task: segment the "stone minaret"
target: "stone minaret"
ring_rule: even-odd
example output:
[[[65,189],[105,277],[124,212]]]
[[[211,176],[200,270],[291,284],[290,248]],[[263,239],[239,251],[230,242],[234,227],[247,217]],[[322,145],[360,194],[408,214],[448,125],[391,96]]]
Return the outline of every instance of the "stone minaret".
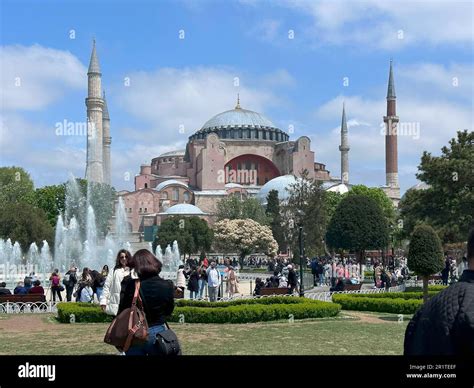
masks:
[[[101,74],[98,60],[96,52],[95,40],[94,39],[88,74],[88,96],[86,99],[88,128],[87,145],[86,179],[93,182],[104,183],[103,174],[103,111],[104,103],[102,99],[101,84]]]
[[[384,118],[385,127],[386,131],[385,136],[386,166],[386,185],[391,188],[399,189],[398,168],[397,134],[397,125],[399,121],[399,118],[396,114],[396,99],[393,72],[392,61],[390,61],[390,66],[387,99],[387,114]]]
[[[104,90],[103,99],[104,103],[102,123],[103,123],[103,179],[104,183],[111,185],[111,171],[110,150],[111,146],[110,127],[110,120],[105,93],[105,92]]]
[[[341,183],[348,184],[349,180],[349,158],[348,160],[349,152],[348,133],[346,117],[345,112],[345,105],[343,104],[342,120],[341,125],[341,144],[339,147],[341,154]]]

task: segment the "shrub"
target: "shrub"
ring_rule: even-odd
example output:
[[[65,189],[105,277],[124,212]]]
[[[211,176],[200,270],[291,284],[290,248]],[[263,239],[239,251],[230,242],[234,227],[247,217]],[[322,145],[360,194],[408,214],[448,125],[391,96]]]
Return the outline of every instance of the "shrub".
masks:
[[[104,313],[99,305],[91,303],[60,303],[57,305],[58,313],[58,320],[63,323],[70,323],[70,315],[74,314],[75,318],[75,322],[82,323],[95,323],[112,322],[113,317]]]
[[[262,305],[275,304],[291,304],[302,303],[301,299],[294,297],[283,297],[270,297],[251,299],[239,299],[230,301],[222,302],[212,302],[197,300],[193,300],[181,299],[175,300],[175,305],[181,307],[187,306],[192,307],[201,307],[218,308],[234,306],[243,305],[264,304]]]
[[[423,303],[422,299],[407,299],[397,298],[393,299],[388,297],[376,297],[358,296],[342,294],[335,294],[333,297],[333,301],[341,305],[344,310],[366,311],[381,312],[400,314],[413,314]]]
[[[397,299],[403,299],[407,300],[414,299],[423,299],[423,292],[383,292],[385,293],[361,294],[353,294],[349,295],[357,298],[361,298],[365,297],[374,298]],[[438,291],[429,291],[429,296],[433,296],[440,292]]]
[[[428,291],[436,291],[438,292],[443,290],[449,286],[439,285],[431,285],[429,286],[428,287]],[[420,287],[406,287],[405,290],[405,292],[422,292],[424,288]]]
[[[170,319],[173,322],[178,322],[182,316],[186,323],[245,323],[276,320],[287,319],[291,316],[296,319],[332,317],[339,313],[341,306],[337,304],[328,302],[314,301],[306,299],[300,302],[284,303],[280,304],[274,303],[266,303],[260,304],[256,303],[238,304],[220,308],[210,307],[193,307],[189,306],[181,307],[176,307]],[[286,299],[301,300],[297,298],[284,298]]]
[[[332,317],[337,315],[342,308],[339,304],[312,300],[304,298],[290,297],[268,297],[270,298],[248,299],[237,300],[226,302],[215,302],[183,300],[178,300],[169,322],[178,322],[183,315],[185,323],[244,323],[287,319],[292,315],[294,319]],[[58,320],[63,323],[70,323],[70,314],[75,314],[75,322],[110,322],[113,317],[105,314],[98,305],[86,303],[59,303],[58,308]]]

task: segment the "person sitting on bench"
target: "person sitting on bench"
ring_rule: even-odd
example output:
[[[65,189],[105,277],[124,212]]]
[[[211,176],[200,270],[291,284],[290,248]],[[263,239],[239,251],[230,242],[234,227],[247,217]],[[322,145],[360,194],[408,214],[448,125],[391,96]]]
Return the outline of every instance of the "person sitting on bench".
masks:
[[[0,295],[11,295],[11,291],[10,290],[6,288],[6,284],[7,283],[3,282],[1,283],[0,284]]]

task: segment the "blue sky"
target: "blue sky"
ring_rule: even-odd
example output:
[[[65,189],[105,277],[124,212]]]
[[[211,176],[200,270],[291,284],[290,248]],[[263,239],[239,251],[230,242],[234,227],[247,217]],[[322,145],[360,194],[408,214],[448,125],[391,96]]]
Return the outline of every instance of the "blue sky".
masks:
[[[184,148],[187,138],[215,114],[234,107],[237,93],[241,96],[242,107],[263,113],[284,131],[294,127],[291,139],[306,135],[311,138],[317,161],[325,163],[333,175],[339,175],[339,131],[343,100],[346,105],[349,128],[351,182],[377,186],[385,184],[384,141],[380,128],[385,107],[389,60],[394,59],[395,82],[399,120],[414,131],[399,137],[399,169],[402,192],[417,182],[415,175],[423,149],[437,154],[459,129],[473,129],[473,6],[471,2],[435,1],[245,1],[66,1],[3,1],[1,5],[1,100],[0,165],[21,165],[31,172],[36,186],[64,182],[70,174],[84,176],[86,138],[82,136],[57,136],[57,122],[84,123],[86,115],[87,70],[92,40],[95,36],[111,119],[113,184],[119,190],[133,188],[133,177],[139,170],[139,165],[166,151]]]

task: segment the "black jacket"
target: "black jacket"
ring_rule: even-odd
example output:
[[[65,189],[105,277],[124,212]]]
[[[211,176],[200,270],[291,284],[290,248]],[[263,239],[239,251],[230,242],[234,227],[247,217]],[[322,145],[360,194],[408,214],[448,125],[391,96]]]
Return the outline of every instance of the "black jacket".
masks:
[[[414,316],[407,327],[405,335],[404,350],[404,355],[467,355],[472,356],[474,352],[474,270],[465,270],[457,283],[440,292],[421,307]]]
[[[188,285],[188,290],[191,291],[195,292],[199,291],[199,274],[197,270],[192,270],[189,276]]]
[[[163,324],[167,321],[165,318],[173,313],[174,305],[174,286],[172,281],[162,279],[158,276],[155,276],[141,279],[141,296],[144,300],[144,305],[147,322],[149,327]],[[135,280],[127,276],[122,283],[122,289],[121,298],[117,315],[125,309],[131,307],[132,302],[135,289]]]
[[[297,285],[297,278],[296,273],[293,269],[288,272],[288,285],[291,287],[296,287]]]

